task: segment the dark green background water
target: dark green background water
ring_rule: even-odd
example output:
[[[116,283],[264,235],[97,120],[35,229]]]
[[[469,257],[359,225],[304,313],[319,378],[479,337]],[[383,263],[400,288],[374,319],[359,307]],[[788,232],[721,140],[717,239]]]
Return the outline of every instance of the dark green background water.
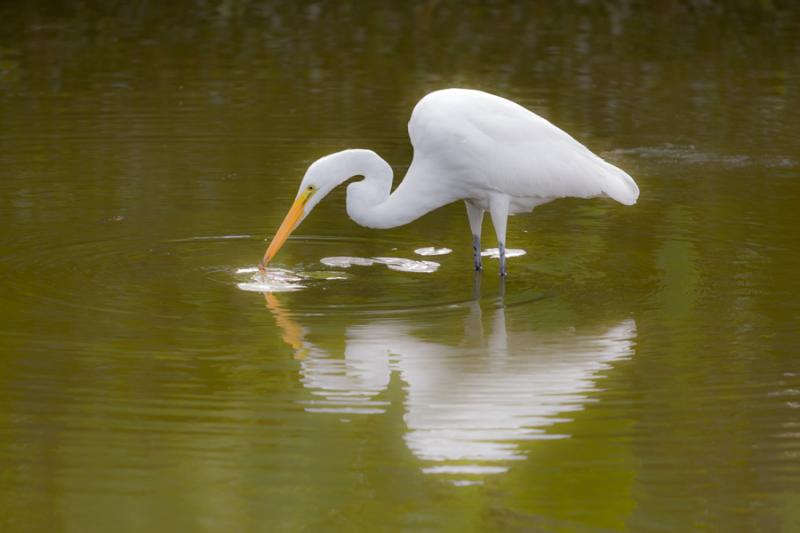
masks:
[[[498,2],[170,2],[6,2],[0,11],[0,531],[292,531],[305,530],[796,531],[800,530],[800,233],[800,11],[793,2],[551,2],[528,6]],[[453,247],[435,274],[400,273],[381,267],[352,267],[346,281],[314,281],[303,291],[265,296],[238,290],[236,269],[254,265],[287,209],[306,166],[320,155],[348,147],[374,148],[402,175],[412,157],[405,126],[414,103],[431,89],[471,86],[510,97],[553,121],[636,178],[642,192],[638,205],[627,208],[606,200],[556,202],[510,220],[508,243],[529,253],[511,260],[509,281],[501,288],[494,260],[474,287],[467,222],[462,204],[444,208],[408,226],[384,232],[363,229],[345,217],[343,189],[322,203],[278,256],[279,267],[318,271],[320,258],[332,255],[412,255],[419,245]]]

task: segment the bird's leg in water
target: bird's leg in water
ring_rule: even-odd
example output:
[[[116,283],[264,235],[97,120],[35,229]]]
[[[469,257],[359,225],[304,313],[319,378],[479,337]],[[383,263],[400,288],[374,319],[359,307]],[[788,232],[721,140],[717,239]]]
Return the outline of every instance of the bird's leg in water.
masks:
[[[480,241],[481,240],[479,235],[473,235],[473,241],[472,246],[473,248],[474,266],[475,271],[478,272],[482,270],[481,246]]]
[[[481,232],[482,222],[484,214],[484,210],[472,204],[469,200],[465,200],[469,222],[472,234],[472,240],[474,263],[475,271],[482,271],[481,248]]]
[[[492,197],[490,201],[490,213],[497,237],[499,252],[500,271],[499,274],[504,277],[507,275],[506,267],[505,246],[507,221],[509,210],[510,197],[498,194]]]

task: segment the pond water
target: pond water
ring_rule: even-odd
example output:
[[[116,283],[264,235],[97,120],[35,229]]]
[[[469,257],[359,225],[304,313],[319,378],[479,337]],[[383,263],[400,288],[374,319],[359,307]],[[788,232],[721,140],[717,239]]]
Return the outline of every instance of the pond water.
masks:
[[[170,2],[30,2],[0,8],[0,531],[320,531],[324,530],[787,531],[800,529],[800,12],[792,3],[672,2],[646,11],[630,2],[558,2],[528,7],[506,2],[318,3],[226,1]],[[305,169],[318,156],[349,147],[373,148],[393,165],[397,183],[411,160],[406,125],[413,104],[431,89],[469,86],[505,95],[540,113],[634,176],[642,190],[638,204],[629,208],[606,200],[562,200],[510,219],[507,245],[526,253],[509,259],[509,278],[503,283],[491,256],[482,275],[472,273],[471,238],[463,205],[447,206],[405,227],[384,231],[364,229],[346,218],[344,189],[333,192],[289,239],[273,265],[293,291],[264,293],[252,271],[290,204]],[[344,265],[354,258],[384,258],[381,263]],[[483,246],[496,246],[487,220]]]

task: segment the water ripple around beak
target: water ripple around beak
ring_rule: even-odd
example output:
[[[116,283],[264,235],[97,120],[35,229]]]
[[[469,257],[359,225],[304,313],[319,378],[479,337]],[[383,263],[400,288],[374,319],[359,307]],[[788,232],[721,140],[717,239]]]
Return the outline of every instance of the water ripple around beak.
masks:
[[[267,268],[264,272],[254,268],[240,268],[235,271],[237,275],[250,274],[249,281],[237,283],[237,287],[242,290],[257,292],[288,292],[300,290],[307,286],[302,283],[311,280],[343,280],[349,277],[346,273],[325,271],[303,272],[295,272],[280,268]]]

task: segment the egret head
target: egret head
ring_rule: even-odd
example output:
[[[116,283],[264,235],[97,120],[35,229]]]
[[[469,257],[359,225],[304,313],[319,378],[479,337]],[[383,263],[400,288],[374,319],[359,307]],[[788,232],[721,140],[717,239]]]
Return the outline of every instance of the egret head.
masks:
[[[330,173],[330,165],[326,162],[327,156],[316,161],[308,168],[300,185],[298,192],[292,205],[269,245],[260,264],[262,268],[271,261],[290,235],[326,195],[341,182],[334,173]]]

